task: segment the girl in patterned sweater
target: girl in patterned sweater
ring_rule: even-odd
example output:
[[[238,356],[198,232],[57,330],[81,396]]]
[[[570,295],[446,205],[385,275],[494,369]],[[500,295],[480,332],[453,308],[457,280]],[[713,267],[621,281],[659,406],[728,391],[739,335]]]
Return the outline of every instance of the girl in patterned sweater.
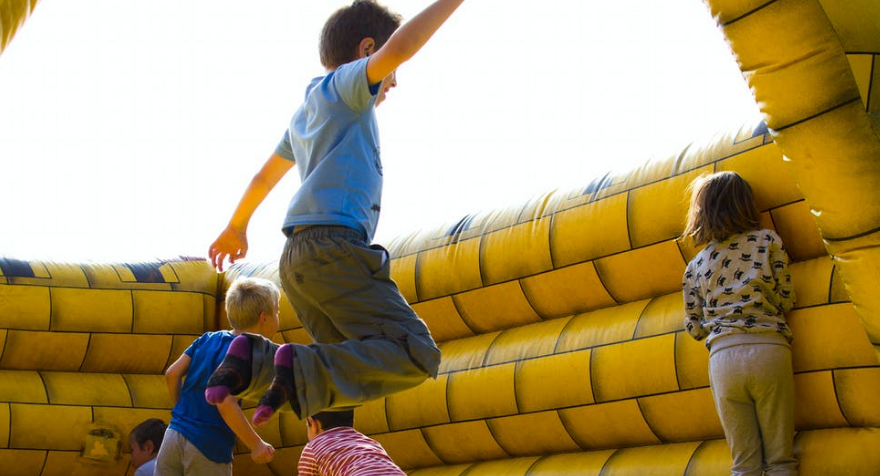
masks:
[[[794,422],[794,388],[790,344],[793,335],[783,315],[794,305],[795,295],[788,266],[788,258],[781,239],[774,231],[761,228],[752,190],[748,183],[734,172],[723,172],[697,178],[691,186],[692,194],[684,236],[692,238],[697,246],[706,245],[687,266],[683,281],[686,331],[695,339],[704,340],[709,352],[709,378],[716,406],[732,456],[731,474],[736,475],[797,475],[797,462],[793,454]]]

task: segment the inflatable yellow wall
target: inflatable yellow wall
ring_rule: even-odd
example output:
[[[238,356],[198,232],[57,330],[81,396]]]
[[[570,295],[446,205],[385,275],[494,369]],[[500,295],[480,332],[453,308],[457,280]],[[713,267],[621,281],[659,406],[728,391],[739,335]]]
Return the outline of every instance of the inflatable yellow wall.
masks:
[[[753,1],[713,0],[706,2],[724,32],[764,114],[766,122],[685,147],[680,154],[619,175],[600,177],[580,189],[552,192],[519,206],[483,213],[392,241],[394,277],[406,297],[429,325],[444,352],[440,376],[416,388],[368,404],[356,411],[357,427],[380,441],[400,465],[416,476],[726,475],[731,461],[709,390],[707,349],[684,334],[680,276],[696,250],[676,239],[683,227],[687,184],[702,173],[735,169],[754,186],[765,225],[779,232],[791,255],[798,303],[787,316],[796,338],[793,347],[796,388],[796,451],[802,475],[876,475],[880,464],[880,250],[880,120],[880,2],[869,0],[842,2],[799,0]],[[198,334],[224,326],[223,293],[237,275],[255,275],[277,280],[276,264],[241,264],[218,276],[204,260],[103,264],[73,264],[0,258],[0,472],[5,475],[131,475],[125,436],[135,424],[149,417],[169,418],[170,403],[161,373]],[[292,474],[306,437],[303,422],[284,412],[259,432],[279,450],[270,466],[255,466],[245,454],[235,459],[236,475]],[[36,2],[0,2],[3,47]],[[310,341],[285,300],[278,342]]]

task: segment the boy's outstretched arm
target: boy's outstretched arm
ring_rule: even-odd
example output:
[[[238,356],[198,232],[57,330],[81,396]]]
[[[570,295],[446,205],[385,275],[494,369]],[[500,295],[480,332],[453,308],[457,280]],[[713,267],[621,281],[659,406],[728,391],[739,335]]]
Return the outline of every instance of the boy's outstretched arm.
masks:
[[[395,31],[395,32],[381,48],[369,57],[367,68],[367,77],[370,84],[376,84],[383,80],[421,49],[439,28],[463,2],[463,0],[437,0]]]
[[[250,424],[239,405],[236,397],[229,395],[222,402],[217,405],[218,410],[222,418],[243,444],[250,449],[252,459],[255,463],[264,464],[271,462],[274,456],[274,447],[267,443],[258,435]]]
[[[165,378],[171,400],[172,406],[176,404],[179,399],[183,380],[189,369],[191,361],[190,355],[182,354],[175,362],[171,364],[165,372]]]
[[[227,226],[209,248],[209,259],[211,263],[217,270],[222,272],[224,261],[228,259],[231,264],[238,259],[245,257],[248,247],[246,234],[248,224],[253,214],[269,193],[287,172],[294,166],[294,162],[273,153],[260,170],[253,178],[240,200]]]

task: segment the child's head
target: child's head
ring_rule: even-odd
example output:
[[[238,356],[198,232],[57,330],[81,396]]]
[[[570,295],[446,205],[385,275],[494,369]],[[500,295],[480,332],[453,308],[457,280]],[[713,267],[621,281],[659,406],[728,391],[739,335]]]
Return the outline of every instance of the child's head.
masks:
[[[272,282],[266,279],[251,277],[240,277],[231,284],[226,295],[226,306],[227,316],[231,326],[236,330],[252,329],[261,325],[261,319],[266,319],[268,326],[267,331],[273,335],[277,331],[280,294],[278,287]]]
[[[166,428],[165,424],[162,420],[155,418],[150,418],[139,424],[132,430],[129,436],[129,445],[131,452],[131,462],[136,469],[148,461],[156,457],[161,446]]]
[[[320,39],[320,57],[322,65],[330,71],[343,64],[351,62],[359,57],[358,50],[363,39],[371,38],[374,42],[371,52],[381,48],[401,23],[401,16],[380,5],[373,0],[355,0],[351,5],[341,8],[331,15],[324,25]]]
[[[741,176],[734,172],[720,172],[699,177],[691,183],[690,188],[692,192],[690,206],[683,235],[692,237],[698,246],[713,241],[720,241],[734,234],[759,228],[759,214],[750,185]]]
[[[333,428],[342,427],[353,427],[354,414],[354,410],[345,410],[341,411],[330,411],[320,412],[306,419],[308,439],[311,440],[316,436],[322,432]]]

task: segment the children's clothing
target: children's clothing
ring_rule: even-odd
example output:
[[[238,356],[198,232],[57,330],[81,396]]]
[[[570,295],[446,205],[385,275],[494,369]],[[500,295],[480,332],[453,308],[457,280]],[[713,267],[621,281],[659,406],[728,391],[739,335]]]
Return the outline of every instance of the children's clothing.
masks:
[[[350,427],[336,427],[322,432],[310,441],[303,450],[298,466],[298,476],[402,476],[406,474],[393,462],[379,443]]]
[[[788,257],[778,235],[772,230],[761,229],[733,235],[722,241],[709,243],[688,265],[683,280],[683,293],[686,309],[685,325],[688,333],[697,340],[705,339],[710,352],[709,367],[711,387],[716,406],[731,452],[733,463],[731,470],[733,475],[797,475],[797,462],[793,454],[794,420],[794,387],[790,345],[792,334],[783,314],[793,307],[795,294],[788,266]]]
[[[213,372],[222,361],[229,345],[235,336],[228,330],[205,333],[194,341],[184,352],[192,360],[180,391],[180,396],[172,411],[172,417],[157,459],[157,475],[176,474],[183,474],[181,461],[186,459],[188,454],[196,450],[208,460],[229,466],[230,472],[236,435],[224,421],[216,407],[208,403],[205,398],[206,383]]]
[[[147,461],[135,470],[134,476],[154,476],[155,465],[156,463],[156,457]]]
[[[191,442],[180,433],[169,427],[166,431],[155,469],[155,476],[181,476],[185,475],[206,476],[233,476],[232,462],[217,462],[210,459]]]
[[[331,407],[338,408],[357,406],[369,400],[418,385],[428,376],[436,376],[440,355],[426,325],[407,304],[390,277],[390,265],[384,249],[376,245],[370,246],[357,238],[358,232],[347,228],[314,227],[292,236],[288,241],[282,254],[281,279],[286,292],[302,323],[319,345],[294,345],[293,372],[301,418]]]
[[[383,178],[378,129],[375,112],[376,90],[367,84],[367,57],[340,66],[325,76],[313,79],[307,89],[304,102],[296,112],[276,149],[278,156],[295,161],[302,183],[290,202],[283,227],[287,234],[292,227],[303,225],[336,225],[345,226],[362,232],[366,242],[372,241],[380,214]]]
[[[732,475],[761,475],[764,461],[772,471],[767,471],[767,475],[797,475],[797,462],[793,455],[794,419],[794,385],[790,349],[785,345],[756,344],[727,347],[717,352],[710,358],[709,375],[717,410],[733,456]]]
[[[275,152],[279,155],[296,162],[303,183],[291,201],[283,228],[288,237],[279,266],[282,285],[301,322],[316,343],[308,346],[293,344],[294,408],[302,418],[330,408],[349,407],[418,385],[429,376],[436,377],[441,355],[425,324],[410,307],[391,278],[388,252],[379,245],[370,245],[381,210],[382,170],[375,113],[377,85],[367,85],[367,57],[341,66],[310,84],[303,104],[293,117],[290,127]]]
[[[774,231],[763,229],[734,235],[721,242],[713,242],[706,246],[688,265],[684,276],[683,291],[686,308],[686,328],[690,335],[698,340],[706,339],[706,346],[712,351],[718,350],[720,345],[726,345],[752,342],[763,337],[754,334],[780,334],[787,342],[791,341],[791,331],[782,314],[791,309],[795,299],[795,295],[788,267],[788,259],[780,238]],[[728,337],[734,337],[728,344],[720,344]],[[747,334],[748,338],[738,337]]]

